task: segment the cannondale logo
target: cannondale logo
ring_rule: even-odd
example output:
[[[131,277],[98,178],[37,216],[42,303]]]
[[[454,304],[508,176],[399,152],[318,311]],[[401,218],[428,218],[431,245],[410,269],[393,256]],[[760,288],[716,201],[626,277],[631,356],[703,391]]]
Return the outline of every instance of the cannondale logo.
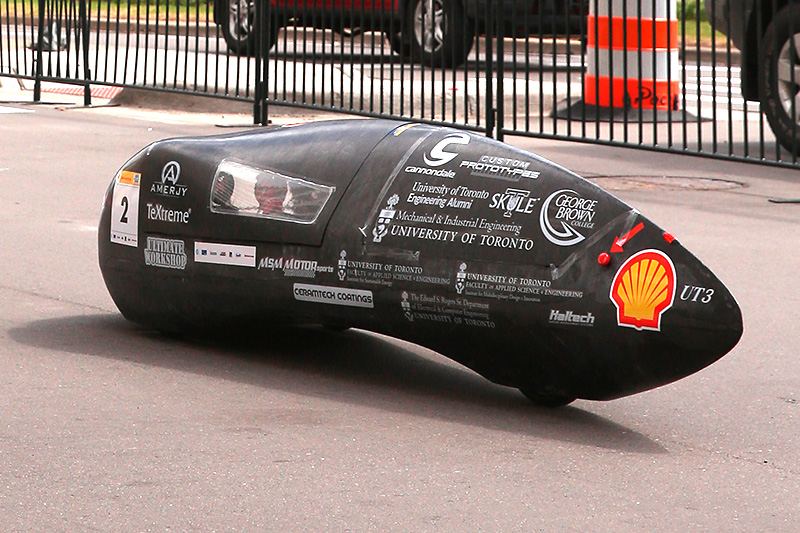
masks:
[[[440,166],[450,162],[459,154],[455,152],[444,151],[450,144],[468,145],[470,139],[469,135],[465,133],[456,133],[447,136],[434,146],[431,150],[429,154],[425,154],[423,158],[426,164],[433,167]]]
[[[552,193],[544,202],[541,208],[540,215],[540,223],[543,234],[550,242],[559,246],[570,246],[579,243],[585,239],[584,236],[567,223],[567,219],[561,216],[562,208],[557,206],[558,211],[553,218],[556,222],[556,225],[560,225],[564,229],[559,230],[552,224],[549,210],[551,203],[558,204],[564,196],[579,197],[577,192],[565,189]],[[591,214],[592,218],[594,214],[593,208]]]

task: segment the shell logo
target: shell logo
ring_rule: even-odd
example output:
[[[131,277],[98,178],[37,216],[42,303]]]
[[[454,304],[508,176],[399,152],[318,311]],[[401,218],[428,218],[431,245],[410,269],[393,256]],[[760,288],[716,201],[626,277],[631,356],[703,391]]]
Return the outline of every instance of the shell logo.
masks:
[[[629,258],[618,270],[611,285],[610,297],[617,309],[618,326],[632,327],[638,330],[646,329],[660,331],[661,315],[672,306],[675,294],[675,268],[670,258],[661,251],[651,249],[638,252]]]

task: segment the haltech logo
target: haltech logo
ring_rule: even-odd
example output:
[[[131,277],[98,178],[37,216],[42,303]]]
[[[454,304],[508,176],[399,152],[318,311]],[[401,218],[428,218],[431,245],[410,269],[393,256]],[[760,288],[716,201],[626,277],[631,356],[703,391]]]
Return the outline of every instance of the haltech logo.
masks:
[[[675,270],[672,261],[663,252],[651,249],[639,252],[628,259],[617,272],[611,286],[610,297],[617,309],[617,321],[620,326],[632,327],[638,330],[652,330],[659,331],[662,314],[672,306],[675,295]]]

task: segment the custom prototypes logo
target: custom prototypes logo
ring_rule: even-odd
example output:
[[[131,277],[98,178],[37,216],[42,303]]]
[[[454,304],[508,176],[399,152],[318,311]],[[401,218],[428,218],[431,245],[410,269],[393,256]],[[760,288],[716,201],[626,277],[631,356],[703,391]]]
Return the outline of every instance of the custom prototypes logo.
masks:
[[[488,155],[482,155],[476,160],[462,160],[458,168],[465,168],[469,169],[471,175],[493,179],[498,179],[508,181],[517,182],[521,179],[529,179],[534,180],[538,179],[540,175],[539,171],[529,169],[531,162],[512,158]]]
[[[168,197],[184,198],[187,190],[187,186],[178,183],[181,172],[180,164],[176,161],[170,161],[163,167],[160,182],[154,182],[151,186],[150,193]]]
[[[424,154],[423,159],[426,164],[433,167],[441,166],[452,161],[459,153],[445,150],[445,149],[454,144],[461,145],[468,145],[471,137],[465,133],[455,133],[447,136],[436,144],[427,154]]]
[[[377,219],[376,224],[372,231],[373,235],[373,242],[380,243],[384,237],[388,234],[389,228],[396,213],[395,207],[399,202],[400,198],[396,193],[387,200],[386,208],[382,209]]]
[[[569,246],[577,244],[584,240],[585,236],[575,228],[593,229],[595,212],[597,200],[584,198],[576,191],[568,189],[563,189],[554,192],[543,202],[540,213],[540,224],[543,234],[550,242],[559,246]]]
[[[675,269],[671,259],[661,251],[650,249],[635,253],[618,270],[611,285],[610,297],[617,309],[617,321],[619,326],[631,327],[640,330],[649,330],[660,331],[662,314],[673,305],[676,290]]]

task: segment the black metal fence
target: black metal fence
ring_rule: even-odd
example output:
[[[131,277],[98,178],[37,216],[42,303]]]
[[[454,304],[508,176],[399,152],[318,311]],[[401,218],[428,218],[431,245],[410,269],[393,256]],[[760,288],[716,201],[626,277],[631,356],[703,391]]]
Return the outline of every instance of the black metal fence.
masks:
[[[55,82],[83,85],[85,103],[91,102],[91,88],[105,85],[208,95],[251,102],[255,123],[266,123],[270,106],[277,104],[366,115],[405,118],[482,131],[491,136],[528,135],[626,145],[796,166],[800,138],[796,108],[800,102],[800,7],[787,0],[704,0],[619,0],[128,0],[0,0],[0,75],[33,81],[33,102],[41,99],[42,83]]]

